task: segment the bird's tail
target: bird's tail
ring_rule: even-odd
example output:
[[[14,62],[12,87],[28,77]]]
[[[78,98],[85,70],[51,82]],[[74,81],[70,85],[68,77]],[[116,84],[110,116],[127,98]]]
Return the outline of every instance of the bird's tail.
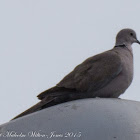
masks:
[[[76,99],[80,99],[87,98],[87,95],[85,94],[73,92],[57,92],[55,93],[55,92],[53,93],[49,96],[45,97],[38,103],[22,113],[12,119],[13,120],[18,118],[32,113],[43,109],[48,107],[56,105],[62,103],[69,101],[76,100]]]
[[[30,108],[18,115],[11,120],[13,120],[18,118],[32,113],[40,110],[46,107],[43,107],[47,104],[49,108],[49,103],[53,101],[55,99],[53,98],[48,99],[48,97],[46,100],[46,98],[42,100],[41,101]]]

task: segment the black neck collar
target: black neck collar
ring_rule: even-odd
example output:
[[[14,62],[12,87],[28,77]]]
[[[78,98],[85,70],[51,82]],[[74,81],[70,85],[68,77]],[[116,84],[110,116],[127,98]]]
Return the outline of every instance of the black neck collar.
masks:
[[[133,56],[132,52],[129,50],[125,44],[122,44],[114,46],[116,49],[118,47],[125,48],[130,52],[132,56]]]
[[[125,48],[127,46],[125,44],[122,44],[114,46],[115,47],[121,47]]]

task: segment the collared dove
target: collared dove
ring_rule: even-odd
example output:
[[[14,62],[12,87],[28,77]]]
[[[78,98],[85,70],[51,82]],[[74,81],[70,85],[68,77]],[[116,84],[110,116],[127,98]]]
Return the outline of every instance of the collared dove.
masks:
[[[76,67],[73,71],[63,78],[56,86],[49,89],[43,92],[37,96],[41,101],[40,102],[16,117],[14,119],[34,112],[54,105],[65,102],[78,99],[89,98],[101,97],[102,98],[118,98],[130,85],[132,81],[133,77],[133,54],[131,44],[136,43],[140,44],[140,43],[137,39],[135,31],[131,29],[123,29],[117,34],[116,39],[116,43],[114,48],[110,50],[97,55],[91,57],[87,59],[82,63]]]

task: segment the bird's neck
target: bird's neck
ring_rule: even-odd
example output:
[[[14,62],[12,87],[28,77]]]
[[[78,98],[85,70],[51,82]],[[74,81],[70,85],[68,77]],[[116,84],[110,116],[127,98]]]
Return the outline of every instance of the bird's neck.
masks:
[[[132,44],[132,43],[123,39],[119,39],[121,38],[117,39],[116,40],[115,46],[116,46],[120,47],[118,46],[122,47],[121,46],[125,48],[126,46],[127,48],[128,49],[133,53],[132,46],[131,48]]]
[[[120,48],[121,48],[129,52],[130,52],[130,53],[133,57],[133,50],[131,46],[132,45],[119,44],[117,46],[116,44],[114,48],[117,48],[115,49]]]

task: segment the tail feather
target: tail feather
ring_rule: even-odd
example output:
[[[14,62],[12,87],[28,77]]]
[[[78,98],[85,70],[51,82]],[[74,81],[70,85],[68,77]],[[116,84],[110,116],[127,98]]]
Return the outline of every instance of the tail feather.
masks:
[[[47,93],[46,97],[45,97],[38,103],[22,113],[12,119],[13,120],[18,118],[32,113],[43,109],[48,107],[56,105],[62,103],[69,101],[76,100],[76,99],[80,99],[87,98],[87,94],[85,97],[85,94],[68,91],[66,92],[62,91],[64,92],[57,92],[51,93],[49,96]]]
[[[43,109],[43,106],[49,103],[55,99],[53,98],[49,99],[45,100],[47,99],[45,99],[36,104],[22,113],[18,115],[11,120],[13,120],[26,115],[33,113],[42,109]]]

